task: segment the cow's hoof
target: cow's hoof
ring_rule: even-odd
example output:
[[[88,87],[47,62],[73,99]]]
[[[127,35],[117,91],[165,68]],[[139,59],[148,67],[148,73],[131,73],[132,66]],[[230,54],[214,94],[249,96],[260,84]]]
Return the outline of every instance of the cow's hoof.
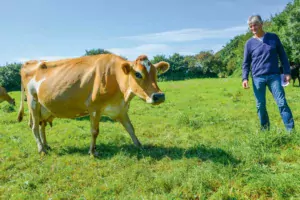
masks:
[[[47,154],[47,153],[46,149],[42,148],[40,149],[38,150],[40,151],[38,151],[40,155],[42,155],[43,156]]]
[[[42,151],[41,153],[40,151],[40,156],[42,157],[46,156],[47,153]]]
[[[134,143],[135,146],[139,148],[143,147],[142,146],[142,144],[138,141]]]

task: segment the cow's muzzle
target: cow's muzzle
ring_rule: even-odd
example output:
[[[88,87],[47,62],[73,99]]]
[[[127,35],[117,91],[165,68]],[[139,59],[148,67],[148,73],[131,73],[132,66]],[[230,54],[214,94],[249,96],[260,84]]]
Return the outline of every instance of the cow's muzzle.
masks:
[[[147,102],[150,103],[154,104],[158,104],[164,102],[165,100],[165,94],[163,93],[153,93]]]

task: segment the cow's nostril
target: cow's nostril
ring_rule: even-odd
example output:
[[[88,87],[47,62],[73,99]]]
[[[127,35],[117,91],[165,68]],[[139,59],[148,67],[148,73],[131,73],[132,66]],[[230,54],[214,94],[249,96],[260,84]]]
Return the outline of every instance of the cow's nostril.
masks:
[[[159,103],[164,101],[165,100],[165,96],[164,93],[156,93],[154,94],[153,94],[152,98],[154,103]]]

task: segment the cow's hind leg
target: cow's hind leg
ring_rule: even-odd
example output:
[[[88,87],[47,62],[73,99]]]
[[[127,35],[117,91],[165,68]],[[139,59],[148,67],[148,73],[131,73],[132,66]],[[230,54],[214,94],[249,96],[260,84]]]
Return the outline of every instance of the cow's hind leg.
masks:
[[[135,146],[140,147],[142,146],[140,142],[137,137],[136,137],[134,128],[129,118],[127,113],[126,113],[122,115],[118,118],[118,120],[123,126],[129,134],[130,135],[133,142]]]
[[[93,156],[98,156],[98,152],[96,152],[96,140],[99,133],[99,123],[101,115],[99,112],[92,112],[91,114],[90,112],[90,117],[91,133],[91,141],[90,145],[89,154]]]
[[[31,112],[29,110],[29,118],[28,125],[31,129],[33,125],[32,116]]]
[[[40,105],[38,101],[32,97],[31,97],[29,102],[28,103],[31,115],[32,121],[32,131],[36,141],[38,149],[38,152],[41,153],[43,152],[46,153],[46,151],[43,145],[42,141],[40,137],[39,131],[40,109]]]
[[[46,150],[50,150],[51,149],[49,145],[47,143],[46,137],[45,128],[47,124],[47,123],[46,121],[42,121],[40,125],[40,134],[41,140],[43,145]]]

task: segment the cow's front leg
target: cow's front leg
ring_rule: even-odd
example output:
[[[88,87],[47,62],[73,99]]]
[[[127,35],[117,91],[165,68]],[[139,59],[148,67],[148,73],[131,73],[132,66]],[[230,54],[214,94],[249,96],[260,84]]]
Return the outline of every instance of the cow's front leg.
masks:
[[[130,135],[133,142],[135,146],[139,147],[143,146],[142,145],[138,139],[135,134],[134,128],[131,122],[127,113],[125,113],[119,117],[118,120],[123,126]]]
[[[90,145],[89,154],[93,156],[97,156],[99,154],[96,151],[96,140],[99,133],[99,122],[101,115],[99,112],[93,112],[91,113],[90,114],[91,133],[91,141]]]

